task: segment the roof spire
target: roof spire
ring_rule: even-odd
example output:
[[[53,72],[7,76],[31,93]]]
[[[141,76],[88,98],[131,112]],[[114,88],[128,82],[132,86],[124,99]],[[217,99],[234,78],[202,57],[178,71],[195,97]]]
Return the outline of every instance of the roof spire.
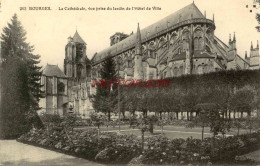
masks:
[[[253,42],[251,40],[251,51],[253,48]]]
[[[80,36],[77,31],[76,29],[76,31],[72,39],[73,39],[73,41],[77,43],[86,44],[85,42]]]
[[[247,51],[245,51],[245,59],[247,59]]]
[[[257,48],[259,48],[259,43],[257,39]]]
[[[236,41],[236,38],[235,33],[234,31],[233,41]]]
[[[229,43],[231,43],[231,34],[229,34]]]
[[[142,55],[141,54],[141,36],[139,24],[138,22],[137,32],[136,39],[136,54]]]

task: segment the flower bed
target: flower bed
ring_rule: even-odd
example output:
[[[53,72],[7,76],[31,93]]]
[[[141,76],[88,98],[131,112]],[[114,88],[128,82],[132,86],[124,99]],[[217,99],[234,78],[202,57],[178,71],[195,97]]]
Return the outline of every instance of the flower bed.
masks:
[[[154,136],[145,138],[144,147],[144,151],[142,151],[141,140],[137,136],[131,135],[125,135],[114,133],[98,133],[97,129],[81,130],[67,131],[64,129],[55,129],[47,131],[42,129],[36,130],[34,129],[20,137],[18,141],[52,150],[102,163],[111,164],[178,164],[176,165],[185,164],[206,164],[210,162],[214,163],[218,163],[221,161],[225,163],[232,163],[241,159],[237,156],[256,150],[260,146],[260,133],[256,133],[225,138],[216,137],[213,141],[213,138],[208,138],[203,141],[196,139],[189,138],[187,139],[169,139],[164,136]]]
[[[139,140],[136,136],[132,135],[121,135],[114,133],[101,133],[98,140],[98,133],[96,129],[82,130],[78,130],[70,131],[66,133],[65,130],[57,131],[53,130],[48,132],[45,130],[39,129],[41,130],[32,130],[26,134],[22,135],[18,140],[20,142],[37,146],[71,155],[79,157],[98,162],[105,163],[114,164],[112,163],[126,164],[133,158],[141,153],[141,144]]]

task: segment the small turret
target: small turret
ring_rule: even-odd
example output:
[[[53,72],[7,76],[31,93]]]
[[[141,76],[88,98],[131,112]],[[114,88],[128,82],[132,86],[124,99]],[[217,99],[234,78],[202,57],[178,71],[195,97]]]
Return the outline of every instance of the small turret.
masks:
[[[134,78],[137,79],[143,79],[143,73],[142,58],[142,50],[141,39],[141,35],[139,26],[139,22],[138,24],[136,36],[136,40],[135,53],[135,59],[134,74]]]
[[[234,31],[233,41],[232,44],[233,45],[233,49],[236,50],[236,36]]]
[[[245,59],[247,59],[247,51],[245,51]]]
[[[71,36],[70,36],[66,39],[68,39],[68,43],[72,42],[72,40],[73,40]]]
[[[255,48],[254,49],[252,41],[251,44],[250,57],[248,59],[251,67],[252,66],[258,66],[260,64],[260,60],[259,56],[260,58],[259,49],[259,44],[257,40],[257,44]]]
[[[231,40],[231,34],[229,34],[229,43],[230,45],[232,41]]]
[[[139,22],[138,25],[137,31],[136,42],[137,40],[136,47],[136,53],[137,55],[141,55],[142,54],[141,51],[142,51],[141,48],[141,35],[139,26]]]

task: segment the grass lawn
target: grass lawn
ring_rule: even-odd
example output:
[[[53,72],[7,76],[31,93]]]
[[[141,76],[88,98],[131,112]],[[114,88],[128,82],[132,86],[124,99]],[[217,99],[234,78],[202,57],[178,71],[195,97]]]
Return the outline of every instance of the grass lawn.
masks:
[[[182,138],[187,139],[185,138],[192,137],[197,139],[201,139],[201,133],[202,129],[200,128],[188,128],[177,126],[164,126],[163,130],[163,134],[169,138],[173,139],[176,138]],[[139,136],[141,136],[141,131],[137,128],[131,128],[127,125],[125,125],[120,127],[121,130],[120,132],[123,134],[133,134]],[[100,128],[101,132],[118,132],[119,130],[119,127],[117,126],[114,127],[110,126],[108,128],[103,126]],[[155,135],[161,134],[161,127],[159,126],[154,126],[154,134],[152,134],[149,132],[145,132],[145,137]],[[211,131],[210,133],[210,128],[206,127],[204,130],[204,138],[213,136],[212,135]],[[237,129],[231,129],[230,132],[227,133],[226,136],[230,136],[238,134],[237,133]],[[249,133],[249,130],[242,129],[241,128],[239,133],[242,134]],[[82,129],[93,128],[95,127],[78,127],[75,129]]]

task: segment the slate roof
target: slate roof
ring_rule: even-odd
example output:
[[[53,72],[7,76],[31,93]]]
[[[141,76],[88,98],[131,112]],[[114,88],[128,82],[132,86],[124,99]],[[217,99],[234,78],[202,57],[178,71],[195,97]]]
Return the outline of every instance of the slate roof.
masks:
[[[76,31],[73,37],[73,41],[77,43],[87,44],[85,42],[80,36],[77,31]]]
[[[167,29],[167,28],[175,25],[180,22],[192,19],[202,18],[206,18],[204,16],[197,7],[194,3],[193,3],[189,5],[164,18],[157,22],[141,30],[141,36],[142,40],[146,38],[148,38],[162,31]],[[94,62],[103,59],[110,54],[113,55],[136,43],[136,33],[134,33],[134,34],[106,49],[96,54],[93,57]]]
[[[66,76],[57,65],[53,65],[47,64],[47,65],[43,70],[43,75],[48,76],[53,76],[65,78]]]
[[[210,53],[198,51],[194,51],[193,59],[200,58],[214,58],[214,56],[209,54]],[[186,58],[186,53],[184,52],[179,53],[181,54],[177,54],[172,57],[170,57],[172,58],[168,60],[170,61],[185,60]]]

